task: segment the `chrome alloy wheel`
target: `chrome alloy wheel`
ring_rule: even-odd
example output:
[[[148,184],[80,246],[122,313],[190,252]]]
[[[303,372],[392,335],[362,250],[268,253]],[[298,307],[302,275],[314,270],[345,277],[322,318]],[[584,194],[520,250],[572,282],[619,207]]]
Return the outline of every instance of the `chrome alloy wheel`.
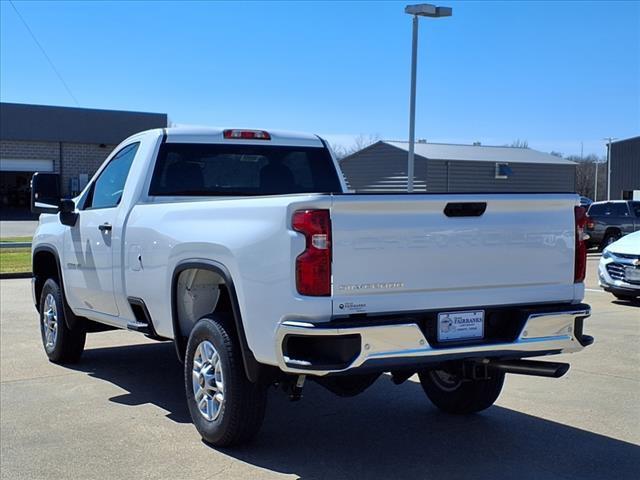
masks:
[[[444,370],[432,370],[428,373],[433,381],[441,390],[449,392],[455,391],[460,386],[462,382],[460,378],[456,375],[450,373]]]
[[[224,383],[220,356],[211,342],[205,340],[200,343],[195,352],[193,361],[192,380],[193,392],[198,409],[204,418],[210,421],[215,420],[219,415],[224,404]]]
[[[42,326],[44,338],[45,348],[48,351],[55,349],[58,330],[58,319],[57,308],[55,298],[50,292],[45,298],[43,315],[42,318]]]

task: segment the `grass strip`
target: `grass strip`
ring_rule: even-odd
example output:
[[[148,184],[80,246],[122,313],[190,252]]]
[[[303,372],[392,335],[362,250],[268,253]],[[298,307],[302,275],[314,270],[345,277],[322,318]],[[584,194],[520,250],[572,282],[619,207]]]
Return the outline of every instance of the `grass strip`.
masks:
[[[31,272],[31,248],[4,248],[0,250],[0,273]]]

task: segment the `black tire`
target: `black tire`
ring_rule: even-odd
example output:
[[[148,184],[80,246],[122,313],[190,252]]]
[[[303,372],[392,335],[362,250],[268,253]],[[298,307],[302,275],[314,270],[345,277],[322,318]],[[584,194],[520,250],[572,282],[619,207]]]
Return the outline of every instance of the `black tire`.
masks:
[[[493,405],[499,396],[503,387],[505,374],[503,372],[491,371],[489,380],[462,380],[457,374],[442,370],[423,370],[419,375],[421,385],[427,396],[436,407],[445,412],[452,414],[470,414],[484,410]]]
[[[267,390],[265,385],[250,382],[245,374],[240,346],[232,334],[233,319],[226,315],[216,315],[203,318],[197,322],[190,334],[185,355],[185,385],[188,407],[194,424],[204,441],[215,446],[224,447],[242,444],[253,438],[259,431],[263,422],[266,406]],[[216,414],[215,418],[209,419],[200,411],[194,390],[194,358],[200,345],[206,341],[210,342],[219,356],[223,385],[222,391],[224,399]]]
[[[82,329],[69,329],[66,322],[66,314],[67,310],[61,289],[56,280],[48,278],[42,289],[40,301],[40,329],[43,346],[50,361],[56,363],[76,363],[80,358],[84,349],[86,337],[86,332]],[[55,335],[47,336],[48,329],[47,324],[54,325]]]
[[[606,233],[603,239],[602,243],[599,250],[603,250],[608,246],[614,242],[621,238],[621,233],[617,231],[611,231]]]

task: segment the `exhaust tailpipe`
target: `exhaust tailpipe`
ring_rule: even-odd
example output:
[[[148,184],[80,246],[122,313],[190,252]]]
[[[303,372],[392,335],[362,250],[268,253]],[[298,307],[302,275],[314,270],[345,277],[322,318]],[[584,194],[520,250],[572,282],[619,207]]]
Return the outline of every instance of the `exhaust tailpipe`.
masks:
[[[555,378],[559,378],[566,374],[570,367],[569,363],[548,362],[529,360],[490,360],[485,366],[507,373]]]

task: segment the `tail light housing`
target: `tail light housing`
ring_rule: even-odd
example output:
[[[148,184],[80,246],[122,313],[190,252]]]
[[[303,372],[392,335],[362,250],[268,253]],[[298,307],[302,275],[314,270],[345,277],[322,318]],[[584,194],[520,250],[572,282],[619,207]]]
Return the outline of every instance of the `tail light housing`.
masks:
[[[306,248],[296,259],[296,285],[298,293],[309,296],[331,296],[331,226],[329,210],[319,210],[301,210],[294,213],[292,220],[292,226],[294,230],[301,233],[305,236]]]
[[[589,237],[585,230],[587,223],[586,208],[579,206],[574,207],[575,225],[575,251],[574,274],[574,283],[580,283],[584,281],[586,273],[587,251],[586,241]]]
[[[585,214],[586,216],[586,229],[591,230],[593,230],[595,227],[595,222],[592,218]]]

